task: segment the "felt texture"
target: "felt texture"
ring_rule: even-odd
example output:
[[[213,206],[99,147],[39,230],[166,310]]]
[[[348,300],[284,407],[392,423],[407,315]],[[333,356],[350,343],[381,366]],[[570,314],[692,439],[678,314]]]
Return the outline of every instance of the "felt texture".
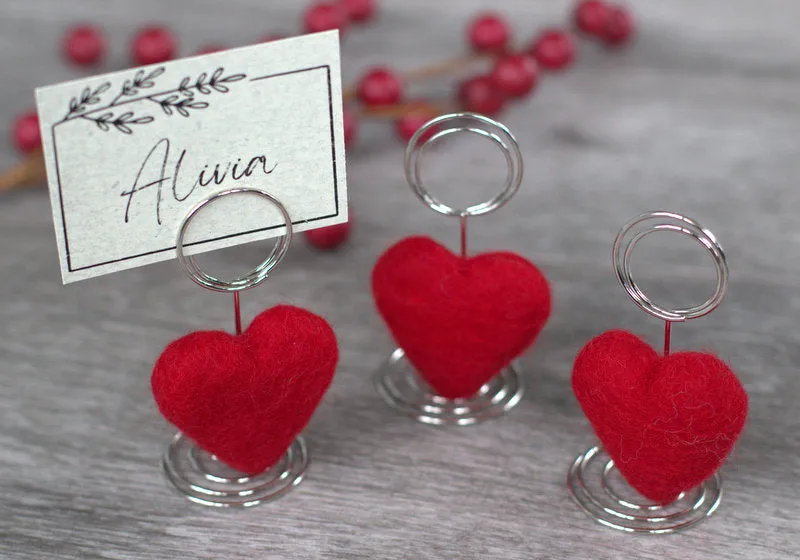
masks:
[[[423,379],[441,396],[452,399],[472,396],[488,381],[532,345],[549,316],[551,307],[550,289],[544,276],[533,264],[516,254],[508,252],[485,253],[464,259],[428,237],[408,237],[391,246],[378,260],[373,270],[372,286],[375,302],[394,339]]]
[[[724,362],[712,354],[703,352],[679,352],[663,357],[637,336],[625,331],[617,330],[607,332],[591,340],[580,352],[575,362],[572,377],[573,390],[583,410],[620,473],[634,489],[647,498],[662,504],[671,502],[682,492],[698,486],[721,466],[743,429],[748,411],[748,398],[738,378]]]
[[[199,446],[233,468],[248,474],[260,473],[277,462],[307,424],[332,381],[338,358],[338,349],[334,332],[325,320],[303,309],[282,304],[262,312],[240,336],[220,331],[200,331],[191,333],[169,344],[156,362],[151,381],[153,395],[161,413]]]

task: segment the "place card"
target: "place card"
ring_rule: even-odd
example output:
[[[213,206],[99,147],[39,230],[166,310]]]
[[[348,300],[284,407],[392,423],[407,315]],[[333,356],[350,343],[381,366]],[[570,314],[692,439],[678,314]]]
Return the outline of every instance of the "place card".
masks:
[[[348,220],[338,31],[330,31],[96,76],[35,90],[63,282],[68,283],[174,258],[178,230],[185,216],[199,201],[216,192],[239,187],[252,187],[268,192],[287,208],[295,232],[342,223]],[[193,254],[282,235],[285,231],[283,217],[269,203],[253,196],[230,196],[204,208],[190,226],[185,242],[185,253]]]

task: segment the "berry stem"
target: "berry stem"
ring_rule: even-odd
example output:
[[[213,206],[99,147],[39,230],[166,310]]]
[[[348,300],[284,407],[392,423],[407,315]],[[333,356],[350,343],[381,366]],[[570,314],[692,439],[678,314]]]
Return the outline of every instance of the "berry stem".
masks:
[[[7,171],[0,175],[0,192],[9,191],[16,188],[37,183],[45,178],[45,166],[42,150],[38,149],[25,156],[25,159]]]
[[[442,76],[455,74],[470,68],[476,63],[488,60],[492,60],[494,56],[488,53],[474,53],[467,55],[446,60],[431,64],[417,69],[400,73],[401,78],[404,83],[415,83]],[[356,100],[358,96],[358,92],[357,87],[348,87],[343,92],[343,101],[346,103]]]
[[[453,74],[469,68],[475,64],[482,61],[489,60],[494,57],[486,53],[475,53],[435,63],[418,69],[402,73],[402,78],[405,83],[412,83],[422,81],[440,76]]]
[[[390,120],[400,118],[410,114],[429,114],[433,116],[448,112],[454,108],[446,103],[436,103],[424,101],[414,101],[390,106],[378,107],[363,107],[358,113],[361,117]]]

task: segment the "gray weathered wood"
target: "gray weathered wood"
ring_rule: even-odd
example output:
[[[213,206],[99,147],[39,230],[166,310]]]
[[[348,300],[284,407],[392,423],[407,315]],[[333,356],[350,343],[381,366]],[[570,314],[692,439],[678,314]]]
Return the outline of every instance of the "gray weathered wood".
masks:
[[[230,298],[204,292],[185,278],[171,262],[64,287],[60,285],[48,198],[42,189],[4,195],[0,201],[0,418],[0,557],[12,559],[123,558],[312,558],[471,559],[584,558],[787,559],[800,557],[798,502],[800,498],[800,392],[798,326],[800,320],[798,208],[800,4],[788,0],[635,1],[642,28],[640,41],[627,52],[612,54],[585,43],[574,71],[544,78],[534,98],[511,109],[503,118],[517,134],[526,157],[527,178],[515,202],[493,216],[473,220],[472,249],[505,248],[518,251],[537,262],[553,282],[555,313],[535,348],[522,359],[530,392],[509,417],[470,429],[434,429],[398,417],[374,394],[369,376],[393,347],[370,302],[369,273],[376,257],[389,243],[411,232],[428,232],[456,247],[457,224],[426,211],[406,188],[401,167],[402,149],[387,126],[364,125],[360,148],[350,156],[349,173],[357,225],[352,243],[340,254],[318,254],[298,244],[267,286],[243,297],[245,317],[282,300],[309,307],[331,319],[342,345],[338,377],[306,433],[314,457],[307,481],[281,502],[243,512],[218,512],[191,505],[167,489],[158,459],[173,430],[158,415],[147,387],[151,365],[166,342],[192,329],[231,325]],[[617,227],[639,212],[655,208],[683,210],[716,232],[728,252],[733,277],[727,301],[714,315],[674,329],[676,346],[712,348],[733,364],[751,395],[750,423],[725,471],[726,493],[718,515],[687,533],[663,538],[638,538],[597,527],[569,501],[563,482],[568,463],[593,440],[569,387],[570,364],[583,341],[609,328],[625,326],[658,341],[661,325],[636,309],[615,282],[608,255]],[[0,105],[5,123],[32,103],[32,87],[76,76],[56,56],[60,32],[70,21],[100,21],[109,33],[114,67],[122,67],[130,33],[142,23],[158,18],[176,27],[188,54],[205,40],[242,44],[267,32],[296,29],[303,2],[108,0],[6,0],[0,8]],[[381,22],[353,31],[343,49],[347,82],[368,64],[387,61],[408,69],[461,51],[463,23],[478,9],[489,5],[512,13],[518,35],[526,38],[543,25],[563,22],[569,2],[383,0]],[[644,285],[670,298],[702,297],[709,285],[706,257],[686,239],[666,240],[666,259],[638,251],[636,273]],[[435,188],[478,198],[492,191],[500,159],[467,140],[433,154],[427,174]],[[212,265],[242,269],[259,260],[260,248],[252,245],[209,258]],[[16,158],[8,145],[0,151],[0,168],[10,166]]]

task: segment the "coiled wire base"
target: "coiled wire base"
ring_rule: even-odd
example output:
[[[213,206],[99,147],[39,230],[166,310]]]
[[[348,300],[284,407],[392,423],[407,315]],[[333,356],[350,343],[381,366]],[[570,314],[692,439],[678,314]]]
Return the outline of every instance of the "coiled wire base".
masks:
[[[608,454],[598,446],[594,446],[576,458],[568,472],[567,485],[573,499],[588,515],[604,526],[631,533],[662,534],[675,532],[692,526],[713,514],[719,506],[722,495],[721,479],[718,473],[693,490],[680,494],[674,502],[666,505],[634,501],[633,492],[619,474]],[[623,497],[623,493],[631,494],[631,498]]]
[[[524,392],[524,388],[520,376],[513,363],[484,385],[476,395],[469,398],[449,399],[436,395],[418,375],[405,358],[404,351],[399,348],[394,351],[389,359],[376,373],[374,381],[378,392],[392,408],[422,423],[437,425],[457,425],[462,426],[473,425],[495,417],[504,415],[519,403]]]
[[[174,487],[191,501],[202,505],[225,508],[247,508],[278,499],[301,483],[309,463],[309,458],[305,442],[302,437],[297,437],[278,463],[269,469],[257,475],[249,476],[234,470],[227,466],[212,455],[202,450],[179,432],[173,438],[164,454],[162,463],[165,474]]]

